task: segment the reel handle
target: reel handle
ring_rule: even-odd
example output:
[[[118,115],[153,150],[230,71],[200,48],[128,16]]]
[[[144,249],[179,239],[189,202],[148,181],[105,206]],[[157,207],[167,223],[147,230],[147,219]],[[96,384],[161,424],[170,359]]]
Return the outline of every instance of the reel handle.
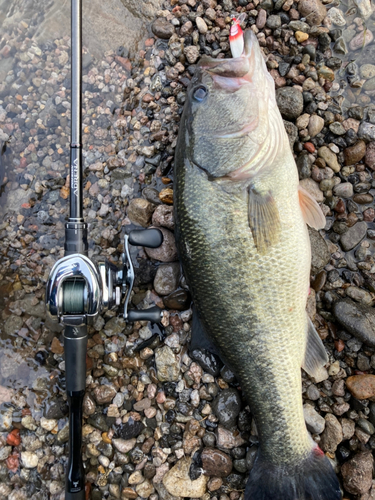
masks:
[[[163,234],[160,230],[155,228],[150,229],[136,230],[132,230],[129,234],[128,239],[129,243],[134,246],[141,246],[151,248],[158,248],[163,242]]]
[[[148,321],[157,323],[161,321],[162,315],[162,311],[159,307],[155,306],[150,308],[142,310],[133,309],[129,311],[126,319],[130,322],[141,321]]]

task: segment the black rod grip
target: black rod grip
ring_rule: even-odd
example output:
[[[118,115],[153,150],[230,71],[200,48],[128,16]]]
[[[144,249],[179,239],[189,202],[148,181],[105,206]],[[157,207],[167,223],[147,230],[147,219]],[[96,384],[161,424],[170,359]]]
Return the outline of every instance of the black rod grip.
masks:
[[[129,233],[129,244],[136,246],[142,246],[150,248],[158,248],[163,242],[163,233],[159,229],[153,228],[152,229],[134,230]]]
[[[65,500],[85,500],[85,490],[81,490],[80,492],[75,493],[65,492]]]
[[[67,390],[69,409],[69,457],[66,475],[66,494],[65,498],[72,498],[85,499],[85,477],[82,456],[82,408],[84,393],[84,391],[76,392],[68,392]],[[66,496],[68,495],[75,495],[73,496]]]
[[[87,340],[87,325],[78,327],[66,326],[64,334],[65,368],[66,376],[66,389],[68,393],[75,392],[84,391],[86,383],[86,362]]]
[[[156,306],[150,308],[142,310],[138,310],[134,309],[129,311],[128,314],[127,321],[131,322],[140,321],[148,321],[157,323],[161,321],[161,314],[162,312],[160,308]]]

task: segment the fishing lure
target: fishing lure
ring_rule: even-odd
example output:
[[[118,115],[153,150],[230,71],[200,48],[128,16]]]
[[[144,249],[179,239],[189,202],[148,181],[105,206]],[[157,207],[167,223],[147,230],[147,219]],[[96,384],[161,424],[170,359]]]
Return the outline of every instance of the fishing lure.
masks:
[[[231,50],[233,59],[242,55],[244,48],[244,34],[242,29],[240,25],[246,18],[246,13],[241,13],[238,18],[233,17],[232,24],[230,29],[229,40]]]

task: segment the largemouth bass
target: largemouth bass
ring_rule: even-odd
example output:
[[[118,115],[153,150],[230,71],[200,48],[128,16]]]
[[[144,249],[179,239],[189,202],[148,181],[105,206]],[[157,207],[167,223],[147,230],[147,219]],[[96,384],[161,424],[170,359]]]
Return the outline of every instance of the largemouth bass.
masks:
[[[256,422],[260,443],[259,450],[245,490],[245,500],[339,500],[341,496],[338,480],[327,458],[310,436],[304,422],[301,389],[301,366],[312,376],[328,361],[325,349],[305,310],[308,292],[311,255],[309,238],[306,223],[318,229],[324,227],[325,219],[318,205],[309,194],[299,188],[298,173],[279,111],[276,104],[274,83],[266,68],[256,37],[251,31],[245,31],[244,53],[240,57],[218,60],[202,57],[189,88],[181,121],[175,159],[175,212],[177,224],[176,235],[180,257],[204,329],[238,379]]]

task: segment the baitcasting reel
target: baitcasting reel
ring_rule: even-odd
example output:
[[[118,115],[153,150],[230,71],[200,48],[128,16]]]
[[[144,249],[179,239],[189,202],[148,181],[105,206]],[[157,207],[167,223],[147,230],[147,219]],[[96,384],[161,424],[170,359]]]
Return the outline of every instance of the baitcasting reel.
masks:
[[[160,322],[162,315],[161,309],[157,306],[142,310],[128,310],[130,297],[134,282],[134,272],[129,249],[129,245],[157,248],[163,243],[163,233],[158,229],[148,229],[146,230],[134,230],[124,237],[124,252],[121,257],[123,266],[119,267],[107,261],[100,262],[96,265],[85,255],[75,253],[64,257],[55,264],[51,272],[47,283],[46,300],[47,310],[51,316],[65,326],[78,327],[91,323],[97,315],[121,304],[122,295],[125,296],[123,316],[127,322],[143,321]]]

